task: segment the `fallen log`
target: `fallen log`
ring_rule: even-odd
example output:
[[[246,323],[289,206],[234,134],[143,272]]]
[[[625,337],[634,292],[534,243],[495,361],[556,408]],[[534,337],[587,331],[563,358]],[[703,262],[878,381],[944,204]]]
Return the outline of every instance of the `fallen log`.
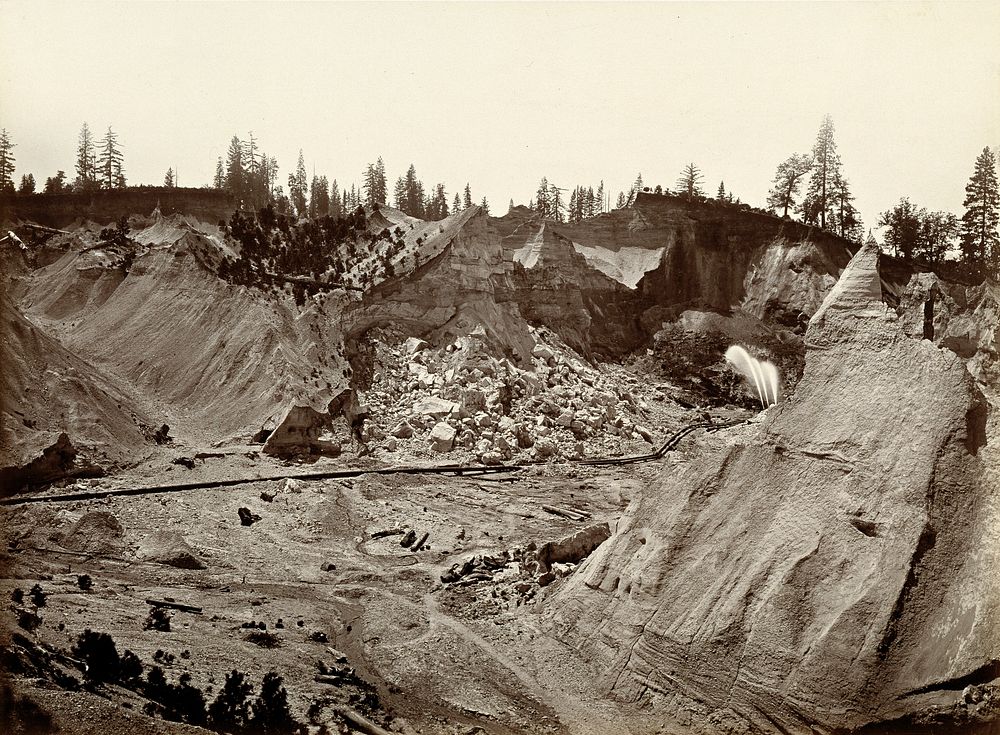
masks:
[[[396,535],[401,535],[405,533],[404,529],[400,528],[395,528],[393,529],[388,529],[376,532],[371,535],[371,539],[376,539]]]
[[[392,733],[373,722],[359,713],[345,707],[335,707],[334,711],[352,726],[360,730],[368,735],[394,735]]]
[[[548,513],[576,521],[582,521],[588,518],[579,512],[569,510],[546,505],[541,505],[542,509]]]
[[[420,550],[423,545],[427,540],[429,536],[429,532],[425,532],[421,538],[415,543],[410,547],[412,552],[416,552]]]
[[[184,612],[190,612],[196,614],[202,614],[202,608],[197,606],[190,605],[162,600],[148,598],[144,601],[150,605],[156,607],[164,607],[178,610]]]

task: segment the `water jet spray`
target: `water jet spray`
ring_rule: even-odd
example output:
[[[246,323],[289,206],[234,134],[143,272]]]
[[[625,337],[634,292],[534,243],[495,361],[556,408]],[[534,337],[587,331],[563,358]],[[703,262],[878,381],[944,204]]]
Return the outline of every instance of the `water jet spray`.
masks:
[[[765,361],[759,361],[748,353],[742,346],[733,345],[725,352],[725,360],[732,365],[734,369],[748,379],[753,381],[759,399],[764,409],[778,401],[779,374],[777,369],[772,363]]]

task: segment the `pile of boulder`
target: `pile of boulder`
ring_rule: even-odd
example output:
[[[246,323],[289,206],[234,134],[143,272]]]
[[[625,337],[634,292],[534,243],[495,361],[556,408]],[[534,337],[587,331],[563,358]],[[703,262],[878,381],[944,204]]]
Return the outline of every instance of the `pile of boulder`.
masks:
[[[371,409],[363,439],[384,451],[431,455],[459,452],[485,464],[498,464],[514,460],[545,460],[558,457],[579,458],[634,449],[630,444],[655,441],[649,426],[649,405],[636,395],[642,390],[635,380],[622,375],[613,377],[594,368],[566,347],[538,331],[530,365],[516,366],[506,357],[496,357],[475,333],[436,349],[421,339],[411,338],[394,345],[378,342],[376,349],[376,369],[371,390],[364,396]]]
[[[498,596],[531,599],[540,588],[546,587],[558,578],[567,576],[602,543],[610,537],[610,527],[605,521],[587,526],[566,537],[537,545],[534,541],[502,551],[496,555],[478,554],[455,564],[439,578],[442,583],[449,586],[464,587],[486,582],[502,586]]]

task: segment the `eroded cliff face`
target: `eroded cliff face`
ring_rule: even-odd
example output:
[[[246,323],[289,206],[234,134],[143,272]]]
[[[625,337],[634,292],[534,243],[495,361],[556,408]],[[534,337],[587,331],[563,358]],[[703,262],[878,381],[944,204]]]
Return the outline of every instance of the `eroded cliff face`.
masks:
[[[762,423],[747,429],[729,446],[666,470],[655,489],[632,503],[613,534],[550,605],[551,631],[607,672],[597,687],[626,702],[648,697],[670,712],[691,711],[693,731],[811,732],[810,728],[853,728],[961,697],[952,683],[968,676],[992,678],[990,665],[1000,657],[1000,593],[994,583],[1000,570],[1000,475],[997,471],[996,425],[959,356],[911,336],[882,302],[877,248],[861,249],[809,323],[805,372],[792,399],[769,410]]]
[[[423,244],[416,268],[401,277],[383,282],[366,293],[362,300],[345,311],[344,328],[349,350],[371,328],[392,326],[413,335],[428,338],[437,343],[443,343],[479,329],[486,342],[502,354],[506,353],[519,360],[529,361],[533,342],[513,300],[512,261],[504,256],[499,234],[481,208],[473,207],[441,224],[441,230]]]

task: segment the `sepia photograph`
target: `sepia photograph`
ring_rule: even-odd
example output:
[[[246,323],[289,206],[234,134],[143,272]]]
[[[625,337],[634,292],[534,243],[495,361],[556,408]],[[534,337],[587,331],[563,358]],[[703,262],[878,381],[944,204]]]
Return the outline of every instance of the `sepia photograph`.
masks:
[[[1000,735],[1000,3],[983,1],[620,1],[0,0],[0,735]]]

